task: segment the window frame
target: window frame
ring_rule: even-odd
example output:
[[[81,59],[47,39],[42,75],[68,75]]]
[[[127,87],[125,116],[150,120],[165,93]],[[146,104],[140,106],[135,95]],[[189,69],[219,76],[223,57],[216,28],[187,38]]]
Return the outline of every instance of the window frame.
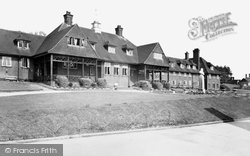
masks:
[[[7,67],[12,67],[12,57],[4,56],[2,56],[2,66]]]
[[[21,58],[21,67],[24,68],[30,68],[30,59],[28,58],[23,58],[25,57]]]
[[[111,63],[105,62],[104,65],[104,74],[107,75],[111,75]]]
[[[163,60],[163,54],[161,53],[154,53],[153,55],[154,59]]]

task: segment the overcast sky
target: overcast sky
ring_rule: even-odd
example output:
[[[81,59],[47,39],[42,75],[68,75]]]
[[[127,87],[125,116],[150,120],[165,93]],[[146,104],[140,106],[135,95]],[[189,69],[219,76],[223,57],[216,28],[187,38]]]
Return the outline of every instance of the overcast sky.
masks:
[[[190,57],[193,57],[192,52],[194,48],[199,48],[203,58],[215,65],[223,66],[225,65],[231,68],[234,77],[240,79],[244,78],[246,74],[250,73],[249,62],[249,48],[250,42],[249,38],[250,34],[250,21],[248,17],[250,10],[247,0],[235,1],[237,0],[177,0],[173,1],[161,0],[81,0],[62,0],[58,1],[46,0],[41,1],[29,0],[8,0],[1,3],[1,10],[0,8],[1,17],[0,28],[10,30],[29,32],[43,31],[48,34],[63,22],[63,16],[68,10],[74,15],[73,19],[73,23],[77,23],[81,27],[91,28],[91,24],[96,18],[101,24],[102,31],[111,33],[115,33],[115,27],[120,24],[123,28],[123,36],[138,46],[140,45],[159,42],[166,55],[171,57],[184,58],[184,54],[187,50],[190,54]],[[234,28],[234,33],[218,37],[217,39],[210,41],[206,41],[205,36],[192,41],[188,36],[188,33],[191,29],[188,24],[190,19],[200,17],[207,19],[228,12],[232,13],[229,17],[231,21],[237,24]]]

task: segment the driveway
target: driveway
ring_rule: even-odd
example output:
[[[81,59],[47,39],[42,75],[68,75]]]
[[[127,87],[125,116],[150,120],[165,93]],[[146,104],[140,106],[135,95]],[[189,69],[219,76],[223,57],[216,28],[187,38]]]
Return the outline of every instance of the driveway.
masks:
[[[160,130],[156,130],[122,134],[108,135],[89,137],[77,138],[73,139],[59,140],[36,142],[36,144],[63,144],[64,156],[78,155],[97,156],[147,156],[164,156],[168,155],[175,156],[173,155],[198,156],[216,156],[214,155],[223,156],[234,156],[238,155],[245,156],[249,156],[250,152],[250,119],[245,120],[229,123],[225,123],[205,125],[182,128],[177,128]]]

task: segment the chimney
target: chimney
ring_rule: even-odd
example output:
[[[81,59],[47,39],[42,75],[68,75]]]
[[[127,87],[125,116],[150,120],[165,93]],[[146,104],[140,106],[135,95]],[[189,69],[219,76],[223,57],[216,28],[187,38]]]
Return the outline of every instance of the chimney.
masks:
[[[116,29],[115,27],[116,35],[121,36],[122,36],[123,27],[122,29],[121,25],[118,25]]]
[[[101,23],[95,20],[92,24],[92,31],[93,29],[95,33],[101,33],[101,28],[100,27]]]
[[[187,51],[185,54],[185,59],[188,60],[189,60],[189,53]]]
[[[73,19],[73,15],[68,11],[66,11],[66,14],[64,16],[64,23],[66,23],[68,25],[72,25]]]
[[[196,65],[197,63],[197,69],[200,70],[200,50],[197,48],[193,50],[193,60]]]

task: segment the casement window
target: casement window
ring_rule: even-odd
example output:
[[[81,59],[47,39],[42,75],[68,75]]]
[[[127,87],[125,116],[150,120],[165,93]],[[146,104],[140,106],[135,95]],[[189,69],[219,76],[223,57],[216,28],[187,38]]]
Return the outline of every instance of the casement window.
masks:
[[[115,54],[115,47],[108,46],[108,52],[111,53]]]
[[[170,65],[172,68],[176,65],[174,63],[170,63]]]
[[[105,75],[110,75],[111,73],[111,63],[109,63],[105,62],[104,64],[104,68],[105,72],[104,70]]]
[[[74,42],[76,46],[81,46],[82,45],[81,40],[80,38],[75,38],[75,41]]]
[[[21,67],[24,68],[30,68],[30,62],[29,58],[21,58]]]
[[[114,66],[114,75],[119,75],[119,71],[120,65],[116,64]]]
[[[192,77],[191,73],[189,73],[189,77]]]
[[[196,66],[193,66],[193,70],[196,70],[197,69]]]
[[[29,43],[27,41],[19,40],[17,43],[18,48],[29,49]]]
[[[69,69],[77,69],[77,64],[75,63],[69,62]],[[62,68],[67,68],[68,63],[67,62],[63,62],[63,64]]]
[[[131,56],[133,56],[133,50],[127,49],[126,51],[126,55]]]
[[[126,65],[122,65],[122,74],[123,76],[127,76],[128,74],[128,66]]]
[[[12,59],[13,58],[9,57],[2,56],[2,66],[11,67],[12,67]]]
[[[154,53],[154,57],[155,59],[159,59],[162,60],[162,54],[160,53]]]
[[[83,39],[71,37],[68,37],[67,40],[68,45],[73,45],[81,47],[84,46],[84,47],[87,46],[87,41]]]

